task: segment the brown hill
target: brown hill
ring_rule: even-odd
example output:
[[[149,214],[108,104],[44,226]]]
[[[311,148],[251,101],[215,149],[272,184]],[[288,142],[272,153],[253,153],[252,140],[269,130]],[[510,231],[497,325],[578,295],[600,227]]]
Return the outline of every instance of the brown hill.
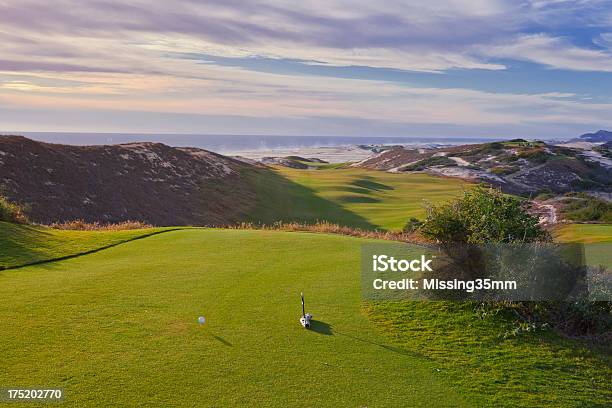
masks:
[[[43,143],[18,136],[0,136],[0,193],[12,201],[26,206],[28,216],[33,221],[43,223],[81,219],[86,221],[117,222],[128,220],[138,220],[157,225],[224,224],[240,219],[249,206],[254,194],[241,173],[252,165],[204,150],[192,148],[175,148],[159,143],[138,143],[98,146],[73,146]],[[217,187],[223,183],[223,192]]]

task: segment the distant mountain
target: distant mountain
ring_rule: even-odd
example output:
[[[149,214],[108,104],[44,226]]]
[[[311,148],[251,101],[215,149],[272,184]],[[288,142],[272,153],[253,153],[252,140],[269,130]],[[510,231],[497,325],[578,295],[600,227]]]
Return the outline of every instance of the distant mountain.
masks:
[[[193,148],[175,148],[159,143],[134,143],[118,145],[76,146],[43,143],[20,136],[0,136],[0,193],[11,201],[24,205],[31,221],[42,223],[80,219],[87,221],[114,222],[137,220],[157,225],[183,225],[226,224],[241,219],[253,200],[254,193],[243,173],[256,166],[204,150]],[[220,185],[228,187],[221,190]]]
[[[580,136],[576,139],[571,140],[573,141],[593,142],[595,143],[612,141],[612,131],[600,130],[593,133],[587,133]]]

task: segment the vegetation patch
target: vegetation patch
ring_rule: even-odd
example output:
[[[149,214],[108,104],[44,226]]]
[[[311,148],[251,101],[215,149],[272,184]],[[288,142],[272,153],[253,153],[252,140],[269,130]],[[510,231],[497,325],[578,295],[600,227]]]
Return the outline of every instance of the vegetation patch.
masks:
[[[488,170],[492,173],[498,175],[508,175],[517,172],[520,168],[517,166],[495,166]]]
[[[453,167],[457,166],[457,163],[451,159],[445,156],[431,156],[431,157],[421,160],[416,163],[408,165],[402,168],[402,171],[422,171],[432,166],[440,166]]]
[[[551,155],[542,147],[535,147],[529,148],[522,149],[517,153],[517,157],[525,159],[531,162],[540,164],[544,163],[549,159]]]
[[[490,143],[486,143],[478,145],[474,145],[474,147],[470,149],[460,152],[453,153],[453,155],[459,157],[474,156],[474,157],[478,156],[495,155],[499,153],[504,149],[504,143],[500,142],[494,142]]]
[[[459,277],[463,279],[473,279],[479,277],[483,270],[484,257],[477,246],[482,245],[539,243],[551,241],[551,235],[539,225],[539,220],[525,211],[521,201],[513,197],[504,195],[498,190],[484,188],[480,186],[464,193],[462,197],[442,205],[430,207],[427,217],[419,228],[420,233],[425,237],[439,243],[442,251],[452,262],[448,267],[442,266],[436,270],[436,277],[447,279]],[[520,330],[524,325],[534,329],[550,326],[570,337],[585,336],[597,341],[609,339],[612,335],[612,302],[591,302],[584,299],[569,302],[539,301],[528,301],[512,302],[500,301],[482,302],[481,307],[489,312],[515,313],[515,326]],[[581,273],[581,269],[566,271],[572,274]],[[557,269],[556,274],[562,274],[563,269]]]
[[[127,221],[116,223],[101,223],[97,222],[89,223],[82,220],[75,220],[73,221],[68,221],[60,223],[54,223],[49,226],[51,228],[63,230],[97,231],[117,231],[138,229],[153,228],[153,226],[140,221]]]
[[[323,221],[312,224],[308,224],[292,222],[287,223],[277,222],[270,225],[247,223],[242,223],[226,226],[227,229],[256,230],[282,231],[289,232],[308,232],[343,235],[364,238],[422,244],[428,242],[414,231],[409,231],[397,232],[376,230],[374,231],[355,228],[340,225]]]
[[[437,206],[433,205],[428,208],[428,213],[419,230],[426,238],[445,244],[456,244],[460,243],[475,244],[485,244],[546,241],[550,239],[549,234],[539,226],[539,220],[529,214],[524,210],[522,201],[511,196],[505,195],[499,190],[479,186],[471,190],[464,192],[462,196],[456,199]]]
[[[506,407],[581,406],[604,407],[612,396],[608,379],[612,374],[608,352],[588,348],[585,344],[561,338],[550,330],[535,330],[526,324],[522,330],[517,330],[513,316],[485,308],[481,309],[470,303],[434,301],[426,302],[389,302],[368,303],[364,308],[367,314],[394,346],[430,359],[440,374],[452,378],[459,388],[469,389],[472,394],[482,395],[487,402],[485,406]]]
[[[4,197],[0,195],[0,222],[25,223],[29,222],[26,216],[22,207],[16,204],[10,202]]]
[[[592,149],[598,152],[603,156],[607,158],[612,158],[612,142],[608,142],[594,148]]]
[[[570,193],[565,195],[560,201],[562,208],[561,212],[564,218],[571,221],[586,222],[591,222],[612,223],[612,204],[602,199],[590,195],[586,193]]]

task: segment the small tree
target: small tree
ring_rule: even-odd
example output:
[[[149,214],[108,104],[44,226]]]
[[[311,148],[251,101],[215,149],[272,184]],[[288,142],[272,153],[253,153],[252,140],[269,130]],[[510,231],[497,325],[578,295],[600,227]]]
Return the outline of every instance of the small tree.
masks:
[[[513,197],[504,195],[498,190],[481,186],[464,192],[463,196],[449,203],[429,207],[427,216],[420,228],[421,233],[428,238],[444,244],[486,244],[549,241],[550,237],[548,233],[540,227],[538,218],[531,215],[524,210],[519,200]]]

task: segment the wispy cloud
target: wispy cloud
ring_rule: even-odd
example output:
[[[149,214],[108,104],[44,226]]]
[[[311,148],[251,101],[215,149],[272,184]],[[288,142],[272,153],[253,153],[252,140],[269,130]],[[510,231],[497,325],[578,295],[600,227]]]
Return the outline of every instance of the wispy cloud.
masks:
[[[339,0],[268,1],[213,0],[201,2],[191,0],[160,2],[142,0],[128,3],[115,0],[70,1],[0,0],[0,101],[12,109],[58,110],[67,109],[112,112],[141,112],[251,118],[257,125],[283,117],[301,121],[323,118],[333,132],[332,118],[367,120],[371,124],[393,123],[400,129],[411,124],[430,125],[485,126],[493,130],[514,124],[525,126],[581,122],[588,126],[609,124],[610,98],[599,94],[594,100],[577,85],[575,89],[549,87],[528,92],[509,88],[518,69],[551,69],[570,72],[583,82],[592,71],[604,75],[612,71],[611,37],[606,23],[612,1],[530,1],[478,0],[411,1],[387,0],[379,2]],[[386,80],[385,76],[395,70],[415,73],[488,72],[486,91],[478,88],[478,76],[437,87],[419,81],[418,73],[401,83]],[[342,78],[329,74],[310,75],[304,70],[282,71],[287,62],[307,66],[382,69],[378,78]],[[268,61],[266,69],[251,69],[249,62],[258,59]],[[232,58],[243,63],[220,64],[221,58]],[[227,132],[234,132],[231,119],[227,121]],[[506,85],[495,92],[495,80]],[[535,67],[516,68],[525,62]],[[193,132],[207,132],[196,127]]]
[[[582,71],[595,71],[612,72],[612,53],[607,50],[576,47],[564,39],[551,37],[546,34],[520,36],[502,44],[487,46],[482,49],[483,54],[496,57],[518,60],[525,60],[534,62],[554,68]],[[602,44],[606,37],[600,37],[598,44]]]

